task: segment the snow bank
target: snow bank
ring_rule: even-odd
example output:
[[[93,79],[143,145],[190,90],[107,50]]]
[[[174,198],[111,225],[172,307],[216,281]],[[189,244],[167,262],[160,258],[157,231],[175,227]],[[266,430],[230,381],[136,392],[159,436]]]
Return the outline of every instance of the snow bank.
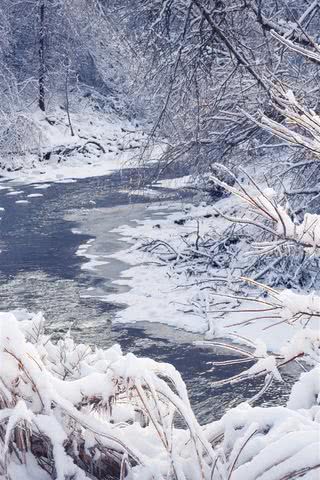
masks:
[[[1,174],[5,177],[22,183],[47,182],[68,182],[83,178],[105,175],[130,165],[142,147],[146,148],[151,161],[158,159],[164,147],[160,144],[152,148],[145,147],[146,135],[142,127],[116,115],[96,112],[89,109],[80,113],[71,113],[74,135],[71,135],[66,115],[60,111],[55,111],[48,115],[37,112],[30,116],[29,122],[34,126],[34,138],[30,139],[31,143],[21,156],[17,153],[3,158],[3,162],[6,167]],[[19,193],[11,193],[15,195]]]
[[[244,337],[254,344],[259,339],[263,339],[267,349],[280,353],[282,348],[305,326],[317,331],[320,326],[320,297],[315,292],[308,295],[282,289],[273,289],[272,295],[267,298],[269,291],[259,284],[244,282],[241,276],[243,269],[247,268],[248,258],[245,254],[251,247],[244,237],[231,236],[233,231],[223,217],[215,212],[213,206],[202,203],[198,205],[164,203],[149,207],[144,219],[120,227],[115,231],[132,246],[115,253],[111,256],[130,265],[114,283],[130,288],[108,295],[103,299],[127,306],[117,313],[115,321],[125,323],[141,321],[163,323],[190,331],[203,333],[210,339],[217,337],[229,337],[234,341],[243,341]],[[239,208],[231,196],[216,203],[214,207],[225,212]],[[268,260],[266,269],[272,263]],[[108,252],[100,251],[104,256]]]
[[[192,411],[185,386],[179,374],[172,366],[130,354],[123,355],[119,345],[103,350],[75,343],[69,333],[55,344],[44,333],[44,320],[41,314],[35,315],[20,314],[17,319],[13,313],[1,313],[0,318],[0,479],[39,480],[74,478],[78,480],[103,478],[107,477],[136,480],[167,479],[187,480],[272,479],[302,477],[310,479],[319,466],[317,445],[319,440],[319,368],[303,375],[293,388],[288,407],[261,408],[242,404],[226,413],[219,421],[200,427]],[[186,428],[177,427],[177,415],[181,417]]]

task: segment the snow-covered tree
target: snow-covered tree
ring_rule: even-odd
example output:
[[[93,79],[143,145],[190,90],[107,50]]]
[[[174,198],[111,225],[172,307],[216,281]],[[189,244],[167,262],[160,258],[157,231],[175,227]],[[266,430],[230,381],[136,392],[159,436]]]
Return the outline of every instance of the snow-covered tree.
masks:
[[[203,0],[144,1],[137,0],[120,6],[109,2],[110,10],[117,13],[117,21],[127,29],[127,34],[135,46],[141,59],[138,79],[144,96],[150,101],[150,115],[154,122],[151,137],[161,133],[168,141],[168,150],[164,159],[169,162],[182,158],[189,158],[191,166],[206,170],[212,162],[232,159],[235,151],[237,158],[259,153],[259,144],[270,143],[270,138],[248,119],[242,110],[254,115],[258,109],[275,121],[281,120],[281,114],[275,109],[271,100],[272,83],[287,82],[299,94],[309,95],[311,101],[318,101],[317,88],[318,74],[317,65],[308,65],[293,55],[292,51],[277,41],[276,35],[295,43],[302,48],[310,48],[319,23],[319,8],[317,2],[296,2],[258,1],[242,2]],[[302,88],[301,78],[308,87]]]

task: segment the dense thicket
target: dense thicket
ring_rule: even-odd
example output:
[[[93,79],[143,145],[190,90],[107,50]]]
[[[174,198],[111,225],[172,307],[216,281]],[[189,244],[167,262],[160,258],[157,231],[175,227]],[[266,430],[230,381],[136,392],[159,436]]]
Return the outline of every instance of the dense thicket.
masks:
[[[44,110],[55,95],[65,93],[65,83],[68,76],[71,88],[77,83],[86,85],[94,88],[102,93],[118,88],[124,78],[119,78],[120,44],[111,29],[107,19],[98,2],[83,0],[50,1],[46,0],[17,1],[9,0],[2,8],[2,15],[3,21],[1,40],[1,50],[2,78],[3,86],[15,86],[20,97],[36,100],[40,81],[43,84],[44,105],[39,106]]]
[[[270,99],[274,89],[280,86],[294,90],[298,98],[317,111],[318,107],[319,62],[307,60],[279,41],[278,36],[300,47],[315,50],[319,24],[319,6],[317,1],[273,1],[257,0],[249,1],[181,0],[153,1],[135,0],[120,5],[115,2],[112,10],[138,52],[144,77],[140,77],[140,83],[148,100],[154,121],[154,134],[159,128],[169,140],[168,160],[187,154],[193,165],[206,167],[215,160],[224,161],[235,154],[251,159],[261,144],[273,142],[243,112],[254,114],[260,112],[281,123],[283,118]],[[241,150],[233,151],[241,145]]]
[[[85,106],[91,106],[98,111],[131,112],[127,84],[128,75],[126,71],[130,56],[128,46],[118,33],[115,25],[108,17],[97,0],[9,0],[1,4],[0,61],[0,87],[1,91],[0,134],[1,166],[10,168],[15,158],[36,153],[42,137],[42,126],[38,123],[39,118],[46,118],[51,115],[50,122],[63,115],[70,122],[69,111],[84,113]],[[42,154],[36,154],[41,160]]]
[[[319,60],[311,55],[307,60],[300,50],[304,49],[316,56],[320,13],[318,1],[254,0],[125,0],[118,2],[111,0],[42,0],[18,1],[10,0],[2,6],[2,21],[0,45],[2,104],[0,140],[7,140],[6,135],[8,123],[16,126],[17,120],[38,108],[45,111],[58,107],[69,108],[77,109],[79,97],[93,97],[96,106],[103,109],[107,106],[119,110],[118,95],[122,100],[120,109],[122,114],[129,110],[152,121],[150,140],[161,137],[169,145],[163,159],[168,162],[183,158],[197,171],[207,171],[211,163],[234,161],[243,163],[270,153],[271,146],[274,159],[289,154],[285,142],[281,142],[254,121],[264,116],[282,124],[286,118],[274,97],[291,89],[301,104],[318,112],[319,106]]]

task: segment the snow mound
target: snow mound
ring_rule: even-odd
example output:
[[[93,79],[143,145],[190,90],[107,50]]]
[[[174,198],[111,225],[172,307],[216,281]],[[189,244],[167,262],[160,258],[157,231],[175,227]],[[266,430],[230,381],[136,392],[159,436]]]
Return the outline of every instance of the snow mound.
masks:
[[[193,480],[244,479],[273,479],[301,477],[312,479],[319,465],[318,447],[319,437],[319,368],[305,374],[293,388],[288,407],[260,408],[242,404],[228,412],[217,422],[201,427],[192,412],[184,382],[173,366],[130,354],[123,355],[118,344],[105,350],[74,343],[70,333],[54,344],[44,332],[44,319],[42,315],[0,313],[0,479],[49,480],[115,478],[136,480],[161,479]],[[177,421],[177,417],[183,420],[184,429]]]

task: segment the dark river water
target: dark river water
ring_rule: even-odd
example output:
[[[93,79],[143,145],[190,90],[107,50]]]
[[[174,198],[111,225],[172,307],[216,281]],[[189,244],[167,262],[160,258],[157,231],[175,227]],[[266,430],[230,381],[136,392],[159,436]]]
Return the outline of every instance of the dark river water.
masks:
[[[116,260],[94,271],[83,270],[82,265],[89,260],[76,254],[79,246],[90,240],[94,241],[96,249],[110,254],[122,248],[123,244],[117,234],[110,232],[113,228],[136,219],[142,219],[147,213],[148,200],[143,196],[127,194],[125,189],[131,172],[123,172],[104,177],[82,179],[74,183],[51,183],[46,189],[35,185],[22,186],[4,182],[0,183],[0,207],[5,209],[0,214],[0,310],[26,309],[30,311],[42,311],[47,319],[47,329],[56,339],[70,328],[76,340],[106,347],[118,342],[125,353],[131,351],[138,355],[151,357],[157,360],[172,363],[180,372],[188,388],[192,405],[199,420],[203,423],[219,418],[228,406],[237,404],[252,396],[262,384],[244,383],[221,388],[213,388],[213,382],[235,374],[241,367],[225,366],[212,370],[212,361],[223,360],[231,357],[207,347],[195,345],[194,341],[201,339],[200,335],[193,334],[162,325],[136,323],[128,325],[113,323],[114,315],[125,306],[103,302],[99,297],[123,287],[116,287],[111,284],[127,266]],[[274,386],[262,399],[261,403],[266,405],[285,400],[292,382],[292,375],[289,371],[285,376],[285,382]],[[155,192],[165,194],[167,199],[179,200],[182,194],[158,188]],[[87,296],[88,289],[98,294]]]

